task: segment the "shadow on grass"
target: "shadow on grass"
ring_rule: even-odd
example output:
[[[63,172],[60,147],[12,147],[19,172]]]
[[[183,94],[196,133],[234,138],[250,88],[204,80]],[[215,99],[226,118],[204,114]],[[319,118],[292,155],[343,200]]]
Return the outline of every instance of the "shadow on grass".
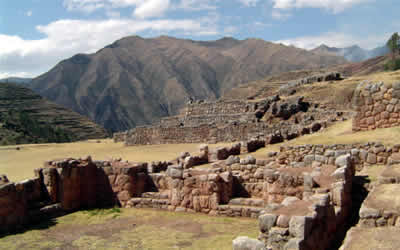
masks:
[[[332,245],[328,250],[338,250],[342,245],[347,233],[350,229],[358,224],[360,218],[359,215],[359,211],[361,207],[369,192],[365,185],[371,182],[368,176],[353,176],[352,199],[352,205],[351,210],[346,223],[341,230],[338,230],[338,233],[335,238]]]
[[[40,222],[32,223],[22,226],[19,227],[12,230],[11,229],[9,233],[0,233],[0,238],[1,238],[12,235],[22,234],[28,231],[37,230],[45,230],[57,225],[57,221],[56,218],[47,218],[45,219],[41,219]]]

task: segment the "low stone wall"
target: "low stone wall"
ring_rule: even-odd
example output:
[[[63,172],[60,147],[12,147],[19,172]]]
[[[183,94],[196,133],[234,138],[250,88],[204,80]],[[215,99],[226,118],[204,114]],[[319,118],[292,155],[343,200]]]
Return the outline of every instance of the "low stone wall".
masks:
[[[38,202],[42,201],[45,197],[45,195],[40,178],[36,178],[29,180],[21,182],[16,183],[12,183],[5,181],[5,177],[0,178],[0,233],[12,231],[18,229],[20,225],[22,225],[29,222],[29,210],[34,209]]]
[[[351,197],[352,179],[354,172],[351,162],[350,155],[340,156],[333,173],[326,176],[321,175],[321,171],[326,167],[320,169],[314,168],[311,173],[302,175],[302,180],[304,183],[301,198],[291,195],[287,196],[281,203],[272,203],[263,210],[258,218],[260,231],[259,241],[253,241],[251,245],[263,243],[266,249],[308,249],[325,249],[330,246],[337,232],[341,230],[343,223],[347,217],[351,206]],[[271,182],[271,176],[264,176]],[[326,177],[330,177],[330,181],[326,181]],[[234,249],[238,242],[234,243]]]
[[[362,144],[345,144],[323,145],[309,145],[293,146],[281,147],[280,150],[278,160],[280,164],[287,164],[296,167],[301,166],[310,165],[314,162],[325,164],[334,164],[336,158],[341,155],[350,154],[352,157],[353,162],[357,170],[361,170],[366,165],[372,165],[377,164],[382,165],[391,163],[392,164],[400,162],[400,156],[399,154],[400,144],[392,147],[385,147],[382,143],[374,142]]]
[[[279,90],[279,94],[284,95],[289,95],[294,92],[295,92],[297,88],[303,85],[317,83],[315,82],[332,81],[338,81],[343,79],[340,73],[336,72],[330,72],[328,73],[315,75],[289,82],[289,83],[282,85]]]
[[[353,107],[357,112],[353,119],[353,131],[361,131],[372,130],[378,128],[386,128],[400,125],[400,82],[392,85],[386,85],[383,83],[376,83],[362,82],[356,88],[353,99]]]

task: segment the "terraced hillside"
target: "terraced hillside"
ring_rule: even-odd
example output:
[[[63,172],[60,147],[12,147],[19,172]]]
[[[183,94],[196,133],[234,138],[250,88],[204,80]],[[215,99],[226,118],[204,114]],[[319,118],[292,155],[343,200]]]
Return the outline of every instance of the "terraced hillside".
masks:
[[[29,89],[16,84],[8,83],[2,83],[0,86],[0,143],[4,145],[10,144],[69,141],[99,138],[103,138],[107,136],[105,129],[91,121],[87,118],[65,108],[59,106],[51,102],[36,94]]]

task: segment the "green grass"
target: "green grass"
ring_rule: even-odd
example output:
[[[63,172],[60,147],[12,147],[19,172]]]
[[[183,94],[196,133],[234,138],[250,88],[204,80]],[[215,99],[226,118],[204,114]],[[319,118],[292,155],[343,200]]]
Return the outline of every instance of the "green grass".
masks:
[[[240,235],[256,238],[258,234],[257,220],[248,218],[215,217],[196,213],[181,213],[143,209],[100,209],[77,212],[56,219],[55,225],[41,229],[32,229],[25,232],[0,238],[0,249],[48,249],[72,247],[79,249],[198,249],[231,249],[232,240]],[[113,218],[114,214],[119,214],[118,218]]]

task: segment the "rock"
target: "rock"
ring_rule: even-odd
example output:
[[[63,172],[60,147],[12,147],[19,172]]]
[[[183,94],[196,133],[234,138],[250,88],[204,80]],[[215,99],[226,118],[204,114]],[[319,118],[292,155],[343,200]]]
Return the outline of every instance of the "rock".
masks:
[[[320,130],[322,127],[322,125],[318,122],[316,122],[312,124],[311,129],[312,132],[316,132]]]
[[[264,250],[266,249],[264,243],[261,242],[261,241],[244,236],[240,236],[233,240],[233,245],[232,243],[233,250]]]
[[[262,214],[264,215],[260,215],[258,219],[259,221],[259,225],[260,231],[264,233],[269,231],[274,225],[275,227],[276,221],[277,223],[278,216],[273,214]]]
[[[380,213],[378,209],[369,208],[364,205],[363,205],[360,210],[359,214],[361,219],[376,219],[380,217]]]
[[[249,155],[247,156],[243,159],[240,160],[240,164],[243,165],[255,164],[256,163],[256,159],[253,156]]]
[[[283,249],[286,250],[296,250],[305,249],[303,248],[304,242],[304,240],[296,238],[293,238],[289,240],[288,243],[286,243]]]
[[[290,221],[289,224],[289,231],[291,235],[299,239],[305,239],[308,235],[310,232],[312,228],[312,218],[311,218],[307,216],[293,216]]]
[[[236,163],[240,163],[240,157],[231,155],[231,157],[230,155],[226,161],[225,159],[225,164],[229,166]]]
[[[345,181],[346,179],[347,173],[347,169],[349,168],[343,167],[337,169],[333,172],[331,176],[333,176],[336,181]]]
[[[348,155],[342,155],[336,158],[335,163],[335,164],[338,168],[350,166],[351,162],[351,158],[350,154],[346,154]]]
[[[316,184],[312,176],[308,173],[303,175],[304,183],[304,191],[309,192],[313,191],[312,190],[316,185]],[[285,201],[287,199],[286,197]],[[288,198],[290,198],[289,196]]]
[[[377,158],[376,154],[372,153],[368,153],[367,159],[367,163],[372,164],[376,164],[377,162]]]
[[[174,179],[182,179],[183,175],[183,170],[179,167],[175,166],[177,165],[171,165],[173,166],[169,166],[167,170],[167,175]]]
[[[294,203],[300,200],[298,199],[300,198],[298,198],[294,196],[291,196],[287,197],[283,200],[281,204],[284,206],[289,206]]]
[[[315,155],[307,155],[305,156],[304,157],[304,162],[306,165],[307,166],[311,166],[313,161],[315,160]]]

